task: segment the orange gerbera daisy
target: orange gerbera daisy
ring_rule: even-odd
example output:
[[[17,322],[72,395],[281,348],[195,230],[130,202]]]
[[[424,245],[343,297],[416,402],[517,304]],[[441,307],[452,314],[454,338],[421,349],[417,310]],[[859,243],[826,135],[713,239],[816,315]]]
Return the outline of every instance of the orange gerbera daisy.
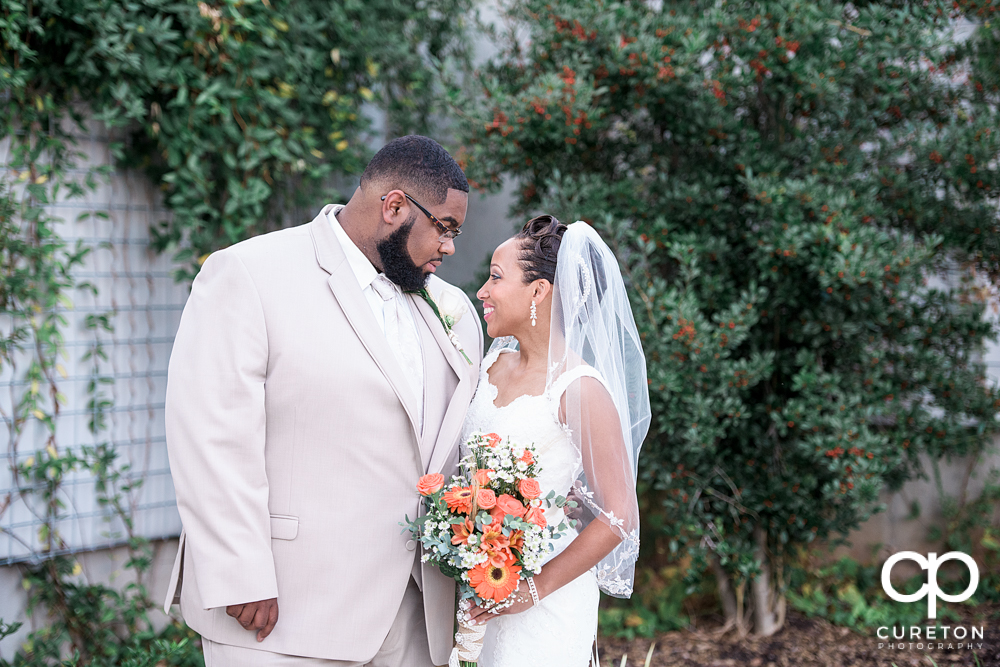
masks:
[[[501,601],[506,599],[517,587],[521,567],[512,563],[506,564],[500,567],[493,565],[489,561],[469,570],[469,581],[480,598]]]
[[[454,486],[442,496],[450,510],[461,513],[468,514],[471,510],[473,495],[471,487],[462,487]]]

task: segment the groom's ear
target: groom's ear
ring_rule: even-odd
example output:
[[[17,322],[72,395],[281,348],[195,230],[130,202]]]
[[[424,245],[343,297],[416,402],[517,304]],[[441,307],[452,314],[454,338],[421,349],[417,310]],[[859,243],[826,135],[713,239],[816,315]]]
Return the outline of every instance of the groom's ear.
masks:
[[[404,208],[408,208],[407,202],[403,191],[398,189],[391,191],[386,195],[381,198],[381,216],[383,222],[395,228],[405,220],[405,216],[400,210]]]

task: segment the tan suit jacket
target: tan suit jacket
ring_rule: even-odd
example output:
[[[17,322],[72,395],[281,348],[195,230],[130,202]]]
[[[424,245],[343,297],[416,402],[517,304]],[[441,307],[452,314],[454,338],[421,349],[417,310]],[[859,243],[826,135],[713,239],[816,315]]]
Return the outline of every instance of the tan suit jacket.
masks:
[[[421,435],[416,423],[415,398],[326,217],[329,205],[309,224],[253,238],[211,255],[195,280],[180,322],[169,365],[166,405],[166,434],[171,471],[184,530],[165,605],[179,600],[186,623],[212,641],[299,656],[366,662],[374,656],[388,632],[412,572],[422,585],[431,656],[438,665],[446,662],[452,641],[454,584],[433,568],[418,566],[419,551],[398,523],[419,513],[416,480],[426,472],[454,473],[462,423],[476,386],[483,347],[481,324],[472,303],[454,329],[474,364],[469,365],[454,347],[428,304],[409,294],[422,347],[424,370],[424,427]],[[224,612],[227,605],[278,597],[280,616],[273,633],[262,643]],[[432,275],[429,286],[433,295],[450,286]]]

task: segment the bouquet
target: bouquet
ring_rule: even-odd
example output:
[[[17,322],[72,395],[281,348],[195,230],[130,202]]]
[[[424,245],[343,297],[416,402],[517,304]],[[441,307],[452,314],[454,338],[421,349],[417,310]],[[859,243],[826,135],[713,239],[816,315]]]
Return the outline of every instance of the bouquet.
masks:
[[[537,477],[540,470],[533,446],[514,443],[494,433],[474,433],[466,442],[469,452],[459,463],[460,473],[447,483],[440,473],[424,475],[416,487],[424,499],[425,514],[414,520],[407,518],[404,524],[423,547],[422,562],[435,564],[442,573],[458,582],[459,598],[473,602],[494,613],[511,606],[522,581],[540,572],[543,559],[550,549],[550,543],[567,529],[566,523],[548,527],[544,514],[545,507],[573,504],[552,491],[543,499]],[[459,626],[451,662],[466,667],[474,666],[481,652],[485,626],[466,626],[460,610],[458,618]]]

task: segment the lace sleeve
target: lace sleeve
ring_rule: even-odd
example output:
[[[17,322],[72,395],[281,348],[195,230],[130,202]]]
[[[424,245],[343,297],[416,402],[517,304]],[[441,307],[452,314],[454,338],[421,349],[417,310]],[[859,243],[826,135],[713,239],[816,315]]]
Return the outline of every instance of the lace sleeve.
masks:
[[[606,381],[595,369],[582,364],[566,372],[552,384],[551,404],[555,412],[554,417],[563,424],[580,455],[583,465],[583,472],[575,483],[575,494],[582,503],[583,514],[581,518],[585,525],[596,519],[604,523],[621,539],[621,543],[597,564],[598,585],[608,594],[617,597],[631,596],[635,562],[639,548],[638,508],[634,479],[630,472],[629,452],[622,438],[619,416]],[[587,382],[583,378],[591,378],[595,382]]]

